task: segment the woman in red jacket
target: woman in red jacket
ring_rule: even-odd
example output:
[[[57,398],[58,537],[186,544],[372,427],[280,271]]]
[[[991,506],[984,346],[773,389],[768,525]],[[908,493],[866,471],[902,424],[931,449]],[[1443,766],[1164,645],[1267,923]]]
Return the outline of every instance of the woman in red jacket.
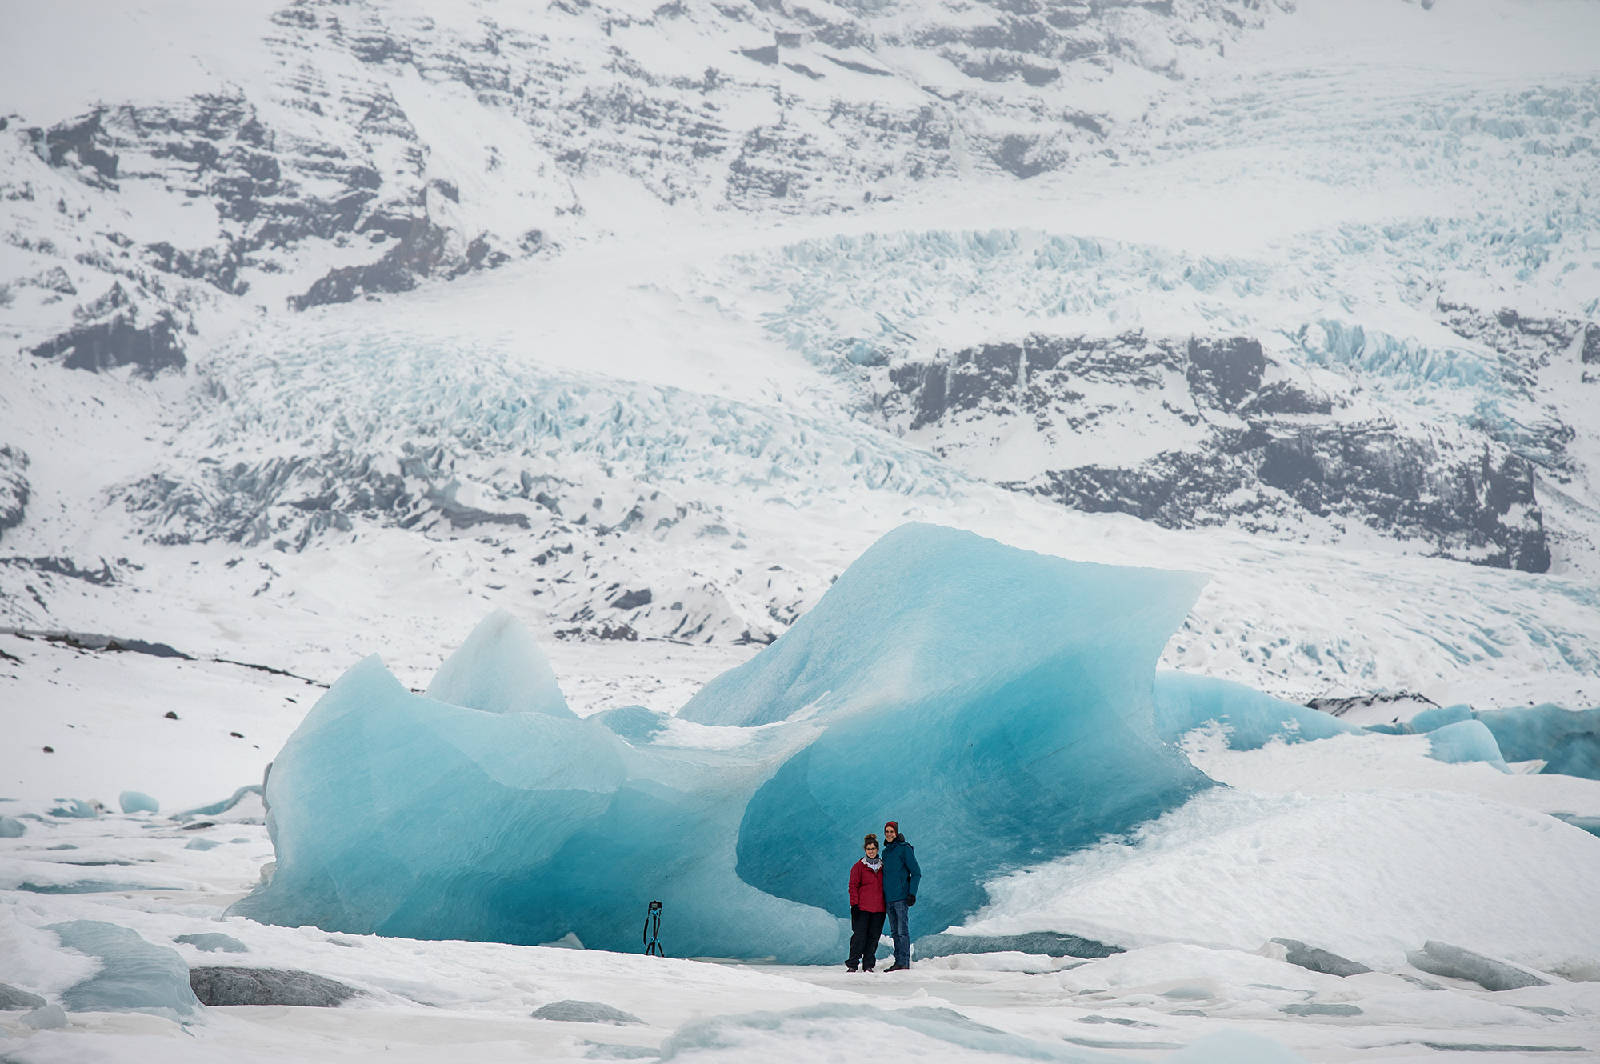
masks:
[[[849,897],[851,909],[852,932],[847,970],[854,973],[860,966],[863,971],[873,971],[885,916],[882,861],[879,856],[877,835],[870,833],[864,837],[864,857],[852,865],[849,881]]]

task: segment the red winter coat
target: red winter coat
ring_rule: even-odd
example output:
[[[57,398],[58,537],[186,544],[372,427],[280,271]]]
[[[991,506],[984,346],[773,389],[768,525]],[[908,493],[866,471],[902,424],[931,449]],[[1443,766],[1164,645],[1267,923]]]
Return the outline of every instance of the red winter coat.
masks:
[[[883,889],[883,875],[881,867],[876,871],[868,867],[863,860],[858,860],[852,867],[849,882],[849,895],[851,906],[868,912],[881,913],[886,911]]]

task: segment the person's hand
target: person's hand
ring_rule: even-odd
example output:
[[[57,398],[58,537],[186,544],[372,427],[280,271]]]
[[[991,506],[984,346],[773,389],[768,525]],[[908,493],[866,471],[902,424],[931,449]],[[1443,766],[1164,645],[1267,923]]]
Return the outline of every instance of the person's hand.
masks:
[[[916,902],[916,897],[913,893],[907,896],[907,906],[914,906]]]

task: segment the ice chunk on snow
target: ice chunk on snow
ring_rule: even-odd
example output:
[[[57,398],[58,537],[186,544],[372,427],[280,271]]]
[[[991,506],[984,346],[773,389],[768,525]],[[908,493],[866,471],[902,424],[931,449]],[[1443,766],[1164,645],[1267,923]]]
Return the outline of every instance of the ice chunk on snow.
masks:
[[[236,822],[246,822],[250,819],[259,815],[261,811],[260,805],[249,802],[252,797],[259,799],[263,791],[262,785],[257,784],[240,786],[228,798],[174,814],[171,819],[182,822],[199,817],[215,818],[228,813],[238,814],[227,819]]]
[[[100,959],[103,966],[97,974],[68,988],[62,995],[62,1003],[72,1011],[157,1011],[188,1015],[200,1005],[190,987],[189,968],[175,950],[150,943],[129,928],[101,921],[78,920],[50,925],[46,929],[55,932],[64,946]]]
[[[585,1001],[568,999],[550,1003],[531,1012],[533,1018],[565,1022],[600,1023],[618,1025],[644,1023],[639,1017],[601,1002]]]
[[[125,790],[119,795],[119,804],[124,814],[138,812],[159,812],[159,803],[152,797],[139,791]]]
[[[1481,712],[1476,716],[1492,733],[1506,759],[1510,761],[1544,760],[1544,771],[1600,780],[1600,709],[1573,711],[1549,704],[1533,707]]]
[[[11,1011],[37,1008],[46,1004],[45,999],[37,995],[13,986],[0,982],[0,1011]]]
[[[1425,943],[1422,950],[1408,952],[1407,959],[1412,966],[1435,975],[1475,982],[1491,991],[1511,990],[1523,987],[1549,985],[1547,980],[1510,964],[1447,943],[1430,940]]]
[[[753,724],[746,742],[717,746],[623,742],[612,719],[466,708],[410,693],[374,658],[355,666],[318,702],[278,756],[267,785],[277,871],[233,911],[269,922],[429,938],[475,938],[533,944],[575,933],[592,948],[635,950],[646,903],[664,901],[663,942],[676,955],[776,956],[786,960],[832,960],[844,942],[846,897],[839,881],[863,832],[902,816],[930,878],[916,908],[918,930],[938,931],[983,903],[982,884],[1003,868],[1068,851],[1168,811],[1211,782],[1156,733],[1150,692],[1155,659],[1199,590],[1194,575],[1077,564],[1019,550],[948,528],[914,525],[893,532],[868,551],[790,633],[697,701],[707,720]],[[509,686],[484,705],[526,705]]]
[[[0,838],[19,838],[25,834],[26,827],[19,819],[0,815]]]
[[[480,622],[461,647],[440,666],[426,694],[435,700],[494,713],[539,713],[563,717],[573,717],[548,660],[529,631],[509,613],[499,609]]]
[[[203,952],[213,952],[218,951],[234,953],[247,951],[247,947],[241,942],[231,936],[220,933],[195,933],[179,935],[173,940],[178,943],[188,944]]]
[[[1316,709],[1278,699],[1240,684],[1201,676],[1162,671],[1155,679],[1156,728],[1163,738],[1171,741],[1208,722],[1217,722],[1226,728],[1229,748],[1236,750],[1258,750],[1276,737],[1292,742],[1322,739],[1341,734],[1359,734],[1362,729]]]
[[[1462,720],[1428,732],[1429,756],[1436,760],[1451,763],[1485,762],[1505,772],[1510,772],[1493,735],[1485,725],[1477,720]]]
[[[95,818],[100,815],[100,810],[93,804],[82,799],[57,799],[61,804],[51,808],[48,813],[53,817],[72,819],[86,819]]]
[[[1471,708],[1462,704],[1446,707],[1436,707],[1424,710],[1416,714],[1409,723],[1409,731],[1416,733],[1427,733],[1449,725],[1473,719]]]
[[[1284,958],[1287,962],[1312,971],[1342,977],[1368,973],[1372,971],[1370,967],[1340,956],[1330,951],[1311,946],[1299,940],[1279,937],[1270,940],[1286,949]]]

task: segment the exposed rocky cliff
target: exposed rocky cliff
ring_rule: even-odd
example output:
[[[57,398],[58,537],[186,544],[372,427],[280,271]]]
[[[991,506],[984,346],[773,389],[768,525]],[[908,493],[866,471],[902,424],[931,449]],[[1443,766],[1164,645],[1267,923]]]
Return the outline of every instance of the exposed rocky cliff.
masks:
[[[1019,342],[960,349],[934,361],[904,361],[888,371],[889,390],[879,398],[884,415],[941,453],[1010,487],[1048,496],[1076,509],[1129,513],[1174,529],[1218,525],[1277,535],[1335,538],[1360,525],[1444,557],[1535,572],[1548,570],[1551,557],[1536,493],[1537,462],[1559,471],[1563,432],[1559,424],[1524,441],[1526,454],[1502,433],[1463,427],[1437,414],[1395,408],[1376,417],[1355,412],[1352,392],[1315,386],[1265,355],[1260,341],[1245,337],[1168,339],[1132,334],[1109,338],[1030,336]],[[1521,368],[1533,373],[1542,357],[1582,357],[1570,347],[1593,327],[1571,322],[1528,321],[1507,313],[1493,318],[1505,334],[1476,333],[1516,357],[1531,338],[1550,337],[1560,354],[1535,341]],[[1027,469],[1020,470],[1003,458],[1019,437],[1032,437]]]
[[[6,338],[77,369],[182,367],[191,342],[207,334],[206,308],[306,309],[491,267],[550,248],[553,230],[583,232],[586,180],[623,173],[666,202],[784,213],[847,210],[931,179],[980,171],[1031,177],[1103,148],[1113,119],[1075,106],[1076,87],[1134,71],[1173,80],[1264,19],[1274,5],[1245,0],[938,4],[903,10],[875,4],[813,5],[731,0],[675,0],[646,13],[585,2],[556,4],[544,15],[442,9],[435,18],[379,1],[289,0],[273,14],[258,47],[277,72],[270,80],[227,79],[225,89],[178,100],[114,102],[44,124],[23,113],[0,118],[0,188],[16,270],[0,279],[15,307]],[[453,125],[493,132],[483,142]],[[1153,93],[1140,81],[1131,98]]]

